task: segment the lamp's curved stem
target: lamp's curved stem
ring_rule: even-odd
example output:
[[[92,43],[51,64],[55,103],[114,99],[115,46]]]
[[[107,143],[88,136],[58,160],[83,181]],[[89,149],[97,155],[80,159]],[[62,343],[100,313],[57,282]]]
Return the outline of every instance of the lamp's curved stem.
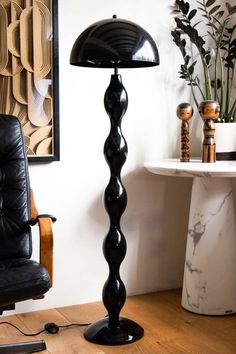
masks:
[[[128,98],[127,93],[122,84],[120,75],[112,75],[110,84],[105,94],[104,101],[105,109],[111,120],[111,127],[110,132],[104,144],[104,154],[110,169],[110,180],[108,185],[105,190],[104,199],[105,207],[110,219],[110,229],[104,241],[103,248],[104,254],[109,266],[109,276],[104,286],[103,293],[103,301],[109,315],[109,323],[112,329],[118,325],[120,311],[124,304],[126,296],[125,287],[120,277],[119,271],[120,265],[124,258],[126,253],[126,240],[120,228],[120,219],[126,207],[127,201],[127,196],[126,191],[121,181],[120,173],[122,167],[126,160],[127,152],[127,144],[121,129],[121,120],[126,111],[128,104]]]
[[[115,74],[111,76],[111,80],[104,97],[104,103],[106,111],[110,118],[111,126],[109,134],[104,145],[104,154],[110,170],[110,180],[105,190],[104,199],[104,204],[110,220],[110,227],[103,244],[103,251],[109,267],[109,275],[103,289],[103,301],[108,313],[108,317],[96,322],[88,327],[85,333],[85,338],[95,343],[111,345],[127,344],[135,341],[139,339],[143,336],[143,329],[136,323],[128,319],[119,316],[121,310],[125,302],[126,296],[126,292],[124,284],[120,277],[120,266],[126,254],[126,241],[120,227],[120,220],[122,215],[125,210],[127,202],[127,195],[120,176],[121,170],[126,160],[127,152],[127,143],[122,133],[121,126],[122,118],[126,111],[128,104],[128,98],[127,93],[122,83],[121,76],[117,74],[117,69],[116,67]]]

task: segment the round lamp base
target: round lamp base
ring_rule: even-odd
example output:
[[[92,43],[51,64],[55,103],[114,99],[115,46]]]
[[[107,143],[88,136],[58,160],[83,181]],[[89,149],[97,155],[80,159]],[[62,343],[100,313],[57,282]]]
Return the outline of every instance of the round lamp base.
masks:
[[[109,319],[107,318],[102,319],[90,325],[86,330],[84,335],[87,340],[94,343],[98,344],[107,345],[119,345],[128,344],[134,342],[138,340],[143,336],[144,332],[143,328],[133,321],[122,317],[119,320],[119,326],[115,329],[111,329],[109,326]]]

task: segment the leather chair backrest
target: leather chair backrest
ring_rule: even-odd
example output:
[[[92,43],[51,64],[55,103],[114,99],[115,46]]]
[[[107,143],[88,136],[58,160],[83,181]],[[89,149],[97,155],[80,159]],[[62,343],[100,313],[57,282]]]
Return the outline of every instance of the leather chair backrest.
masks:
[[[20,122],[16,117],[7,115],[0,114],[0,260],[11,258],[30,258],[32,251],[32,241],[30,227],[28,223],[30,214],[30,196],[27,158],[25,152],[25,145]]]

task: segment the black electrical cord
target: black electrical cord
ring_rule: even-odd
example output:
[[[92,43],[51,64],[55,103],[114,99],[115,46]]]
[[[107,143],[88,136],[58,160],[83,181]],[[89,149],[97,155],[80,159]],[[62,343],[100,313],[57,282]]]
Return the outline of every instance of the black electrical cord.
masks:
[[[0,321],[0,325],[1,325],[5,324],[13,327],[19,331],[19,332],[25,336],[36,336],[42,333],[47,332],[45,333],[56,334],[59,330],[61,328],[68,328],[74,326],[87,326],[91,324],[89,323],[85,324],[77,323],[73,323],[66,325],[58,325],[52,322],[45,324],[44,329],[41,330],[35,333],[26,333],[24,332],[19,328],[15,325],[9,322],[5,321],[1,322]]]

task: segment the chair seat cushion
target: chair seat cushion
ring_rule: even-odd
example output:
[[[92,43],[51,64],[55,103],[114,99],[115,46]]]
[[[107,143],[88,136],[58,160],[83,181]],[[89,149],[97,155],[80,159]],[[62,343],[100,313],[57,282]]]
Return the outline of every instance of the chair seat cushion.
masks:
[[[32,298],[39,296],[45,293],[49,290],[50,286],[50,278],[46,269],[41,265],[35,261],[29,259],[21,258],[14,259],[9,259],[0,261],[0,306],[5,305]]]

